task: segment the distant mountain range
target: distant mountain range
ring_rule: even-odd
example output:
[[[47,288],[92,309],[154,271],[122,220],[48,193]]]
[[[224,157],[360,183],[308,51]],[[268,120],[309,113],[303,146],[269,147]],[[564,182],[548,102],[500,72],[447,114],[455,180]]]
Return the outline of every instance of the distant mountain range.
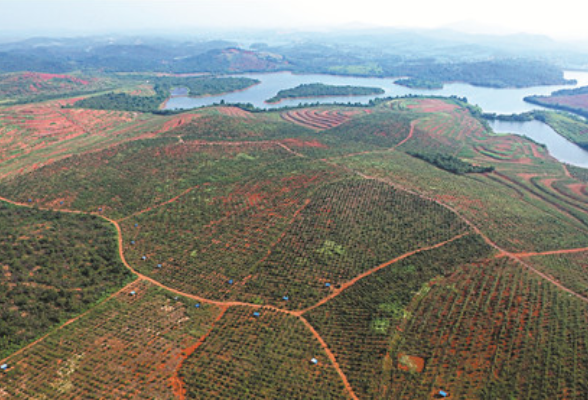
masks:
[[[405,76],[439,82],[463,81],[482,86],[502,87],[565,83],[561,69],[588,69],[588,52],[564,46],[546,37],[523,35],[497,36],[460,34],[449,30],[442,30],[356,29],[347,31],[312,33],[290,33],[286,35],[245,35],[239,40],[187,40],[172,38],[105,36],[74,38],[30,38],[22,41],[0,44],[0,73],[30,71],[54,73],[81,71],[89,73],[144,72],[231,74],[230,73],[290,71],[301,73],[322,73],[363,76]],[[476,76],[476,70],[484,70],[484,76]]]

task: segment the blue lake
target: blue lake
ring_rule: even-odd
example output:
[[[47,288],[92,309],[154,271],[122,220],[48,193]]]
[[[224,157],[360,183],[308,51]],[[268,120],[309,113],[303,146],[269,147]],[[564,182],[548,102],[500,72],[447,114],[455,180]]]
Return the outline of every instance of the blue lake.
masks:
[[[525,102],[522,98],[532,95],[547,95],[556,90],[588,85],[588,72],[566,71],[565,78],[578,80],[577,85],[555,86],[540,86],[524,88],[511,88],[501,89],[478,87],[463,83],[446,84],[443,89],[436,90],[414,89],[394,84],[395,78],[363,78],[326,75],[281,73],[234,75],[258,79],[261,83],[242,91],[215,96],[199,97],[187,97],[184,92],[177,92],[167,102],[166,109],[188,109],[211,105],[223,101],[230,103],[250,103],[257,107],[271,109],[286,106],[295,106],[301,103],[348,103],[366,103],[377,97],[416,95],[429,95],[466,97],[470,103],[478,105],[486,112],[501,114],[510,114],[530,111],[542,107]],[[588,167],[588,152],[569,142],[543,123],[535,121],[523,123],[491,123],[496,132],[511,133],[526,135],[541,143],[546,144],[550,153],[560,161],[579,166]],[[372,86],[381,88],[386,92],[380,96],[323,97],[285,100],[277,104],[264,103],[280,90],[295,87],[301,84],[317,82],[334,85]]]

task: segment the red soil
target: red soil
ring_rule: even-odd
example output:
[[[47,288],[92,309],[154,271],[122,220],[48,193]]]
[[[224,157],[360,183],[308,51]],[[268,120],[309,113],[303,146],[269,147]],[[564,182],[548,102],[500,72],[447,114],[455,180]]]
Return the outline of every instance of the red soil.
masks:
[[[336,370],[340,376],[351,398],[355,400],[358,400],[358,398],[354,392],[352,387],[346,377],[346,376],[340,367],[334,355],[330,350],[327,344],[320,335],[315,329],[306,319],[299,315],[299,319],[304,323],[314,336],[319,342],[325,352]]]
[[[237,107],[218,107],[217,109],[220,113],[233,117],[238,117],[251,118],[252,116],[253,115],[249,112],[244,110]]]
[[[46,334],[22,348],[16,351],[4,359],[0,360],[0,364],[7,362],[11,358],[25,351],[34,346],[45,339],[55,331],[55,330]],[[136,284],[139,280],[139,278],[119,290],[108,297],[101,302],[105,302],[115,297],[123,292],[128,292],[129,288]],[[85,312],[67,321],[58,327],[56,330],[60,330],[69,325],[88,314],[93,309],[90,309]],[[7,201],[4,199],[0,198],[1,201]],[[17,202],[12,204],[18,204]]]
[[[582,183],[573,183],[575,184],[570,184],[566,186],[574,193],[580,196],[587,196],[588,194],[588,184]]]
[[[367,175],[357,171],[355,171],[356,174],[366,179],[371,179],[380,181],[405,192],[413,194],[423,199],[432,201],[442,206],[451,211],[459,217],[479,235],[487,244],[496,249],[499,253],[496,257],[509,257],[514,261],[522,265],[529,270],[549,282],[553,284],[562,290],[578,298],[584,302],[588,303],[588,297],[583,296],[564,286],[552,278],[523,261],[515,254],[508,252],[500,247],[487,236],[474,224],[468,219],[462,215],[453,207],[438,200],[408,189],[398,184],[392,182],[388,180]]]
[[[408,355],[401,353],[398,356],[398,368],[402,370],[407,371],[422,372],[424,368],[425,364],[425,360],[421,357]]]
[[[568,254],[582,252],[588,252],[588,246],[583,248],[567,249],[542,252],[531,252],[513,254],[516,256],[519,257],[527,257],[540,256],[547,255],[564,254]]]
[[[183,114],[181,115],[172,117],[167,121],[163,125],[161,129],[156,132],[157,134],[169,131],[176,128],[180,127],[192,121],[201,117],[201,114]]]
[[[412,121],[410,125],[410,130],[408,136],[395,146],[393,148],[395,149],[407,142],[407,141],[413,137],[415,127],[416,123],[416,119],[415,121]]]
[[[35,82],[45,82],[56,78],[68,80],[72,82],[78,83],[84,85],[88,85],[90,82],[87,80],[85,80],[68,75],[55,74],[43,73],[29,72],[25,72],[25,73],[18,75],[12,79],[16,81],[23,79],[29,79]]]
[[[173,393],[176,398],[181,400],[185,400],[186,396],[186,391],[184,387],[184,383],[182,378],[178,374],[182,366],[184,361],[190,356],[203,344],[214,328],[216,323],[223,317],[226,312],[228,307],[222,307],[221,311],[217,317],[213,322],[209,330],[193,345],[183,350],[182,354],[180,356],[181,359],[173,375],[170,379],[171,384]]]
[[[353,116],[361,114],[369,113],[372,111],[363,109],[347,111],[328,110],[306,109],[299,110],[293,110],[282,113],[281,116],[284,120],[316,130],[323,130],[332,128],[342,124],[350,120]]]
[[[413,104],[408,106],[409,109],[421,112],[431,113],[440,112],[450,112],[456,110],[458,107],[454,104],[450,104],[442,100],[438,99],[419,99],[417,104]]]
[[[328,146],[315,139],[313,140],[304,140],[293,138],[288,138],[290,139],[285,139],[281,141],[283,143],[288,146],[297,147],[302,147],[323,148],[328,148]]]
[[[310,311],[322,305],[341,294],[341,292],[352,286],[360,280],[377,272],[380,270],[418,253],[438,248],[456,240],[469,234],[470,233],[462,233],[452,238],[434,245],[414,250],[404,254],[377,266],[359,275],[347,282],[341,284],[339,288],[333,289],[330,295],[324,298],[315,304],[307,308],[297,312],[294,314],[301,315]]]

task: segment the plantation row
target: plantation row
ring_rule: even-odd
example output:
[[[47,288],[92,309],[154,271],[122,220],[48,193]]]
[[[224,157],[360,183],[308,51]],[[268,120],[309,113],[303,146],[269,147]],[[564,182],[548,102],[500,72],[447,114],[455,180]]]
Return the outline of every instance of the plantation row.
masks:
[[[185,384],[188,398],[199,399],[223,399],[236,398],[259,399],[348,399],[341,380],[323,350],[304,324],[296,318],[279,312],[261,309],[257,312],[245,307],[229,308],[226,314],[216,325],[202,346],[185,360],[179,372]],[[317,363],[313,364],[312,359],[316,359]]]
[[[347,122],[354,116],[361,113],[361,111],[353,110],[348,111],[332,110],[310,109],[302,109],[300,110],[294,110],[283,112],[280,116],[285,120],[308,128],[321,130],[328,129],[338,126]],[[369,109],[363,112],[370,113]]]
[[[86,78],[69,75],[29,72],[0,74],[0,97],[3,99],[10,99],[9,104],[19,103],[38,102],[62,96],[66,96],[70,97],[85,93],[89,93],[111,87],[111,82],[107,79]]]
[[[87,399],[174,398],[172,382],[184,359],[183,350],[193,345],[211,327],[213,320],[220,314],[220,309],[206,305],[196,308],[194,302],[171,294],[144,282],[137,282],[110,300],[101,304],[75,322],[51,334],[40,343],[9,360],[10,369],[5,373],[0,374],[0,397],[6,396],[12,399],[35,399],[44,396],[55,399]]]
[[[232,297],[231,293],[241,287],[251,272],[252,265],[264,256],[286,228],[289,222],[304,205],[311,191],[324,182],[333,178],[333,174],[318,164],[314,168],[305,160],[294,159],[270,164],[266,168],[249,171],[241,169],[241,175],[232,181],[219,181],[195,190],[168,205],[123,221],[121,225],[124,234],[125,252],[128,261],[140,271],[171,286],[206,297],[221,299]]]
[[[396,364],[395,354],[388,354],[389,345],[399,335],[404,336],[399,326],[414,318],[410,312],[405,311],[410,304],[418,304],[432,288],[443,284],[443,278],[452,275],[461,265],[490,256],[492,251],[478,236],[469,235],[435,249],[416,254],[364,278],[332,300],[305,315],[327,343],[333,352],[359,398],[391,398],[381,389],[391,364]],[[408,353],[416,356],[421,353]],[[417,324],[420,320],[414,319]]]
[[[550,183],[555,181],[558,178],[547,178],[533,174],[524,174],[521,176],[517,174],[507,173],[498,173],[490,177],[495,181],[500,183],[520,193],[524,196],[532,197],[542,201],[535,204],[546,212],[551,212],[556,209],[562,215],[581,232],[588,233],[588,215],[586,211],[588,204],[563,195],[552,188]]]
[[[572,176],[577,179],[584,182],[588,182],[588,169],[576,167],[575,166],[567,165],[566,167]]]
[[[270,298],[277,298],[281,292],[293,293],[287,307],[303,308],[311,305],[330,292],[331,288],[335,288],[366,271],[405,253],[441,242],[466,231],[467,227],[449,211],[433,203],[395,190],[380,182],[351,179],[323,186],[314,193],[309,203],[284,233],[269,255],[259,262],[252,275],[266,278],[247,282],[246,289],[258,293],[268,293]]]
[[[67,101],[54,101],[47,103],[12,107],[0,109],[0,175],[23,173],[71,155],[106,147],[132,138],[154,136],[165,119],[131,113],[87,110],[67,110],[60,108]]]
[[[261,144],[228,147],[214,146],[203,146],[196,143],[178,143],[177,139],[162,138],[149,140],[136,141],[97,152],[73,156],[11,180],[0,183],[0,192],[16,201],[26,202],[31,199],[32,203],[55,208],[74,209],[89,212],[101,212],[113,218],[120,218],[166,201],[193,187],[216,182],[235,182],[241,179],[241,171],[252,173],[265,165],[281,161],[293,156],[278,146]]]
[[[127,259],[136,269],[172,287],[213,299],[235,299],[253,302],[276,304],[289,308],[307,307],[329,294],[333,288],[378,265],[410,251],[436,244],[466,231],[466,225],[449,211],[431,202],[399,192],[382,183],[354,178],[341,180],[337,175],[320,169],[311,169],[311,163],[298,159],[273,165],[260,174],[273,178],[269,181],[243,177],[240,183],[227,186],[216,184],[194,191],[171,204],[126,220],[122,224]]]
[[[130,278],[130,274],[118,259],[116,235],[111,226],[99,218],[81,215],[71,215],[12,206],[2,202],[0,208],[0,359],[26,344],[61,322],[87,309],[98,300]]]
[[[180,136],[185,140],[264,140],[307,135],[312,132],[308,129],[294,124],[287,123],[279,119],[264,115],[256,114],[251,114],[255,117],[247,118],[242,118],[226,115],[221,112],[219,113],[206,115],[190,123],[165,133],[166,136]]]
[[[457,209],[462,215],[470,220],[500,246],[510,251],[518,252],[529,251],[543,251],[583,247],[588,241],[588,235],[573,219],[557,210],[552,205],[537,198],[531,197],[520,191],[493,180],[491,176],[459,176],[436,168],[425,162],[398,152],[382,154],[369,154],[346,158],[339,162],[370,175],[384,177],[393,176],[393,181],[403,186],[431,196]]]
[[[586,209],[588,212],[588,184],[575,179],[558,179],[552,182],[551,187],[555,191],[569,203],[570,199],[572,203],[578,207]]]
[[[532,257],[525,260],[531,263],[534,267],[552,277],[557,281],[562,283],[566,287],[583,296],[588,297],[588,251],[574,253],[546,255],[542,256]]]
[[[299,151],[309,157],[322,159],[329,157],[344,156],[356,153],[372,151],[387,151],[407,138],[411,129],[411,122],[414,116],[389,110],[384,108],[380,108],[368,114],[355,116],[348,121],[327,130],[322,131],[311,138],[318,138],[322,146],[304,148]],[[307,112],[312,114],[312,109]]]
[[[450,393],[452,398],[483,399],[489,400],[506,398],[529,399],[583,399],[588,388],[588,323],[588,316],[585,304],[506,259],[500,259],[495,261],[463,267],[441,284],[433,286],[427,297],[410,307],[411,318],[407,320],[399,337],[389,343],[390,364],[383,364],[384,384],[382,390],[388,397],[402,399],[426,398],[442,389]],[[423,373],[410,373],[398,368],[395,361],[398,354],[416,355],[426,360]]]

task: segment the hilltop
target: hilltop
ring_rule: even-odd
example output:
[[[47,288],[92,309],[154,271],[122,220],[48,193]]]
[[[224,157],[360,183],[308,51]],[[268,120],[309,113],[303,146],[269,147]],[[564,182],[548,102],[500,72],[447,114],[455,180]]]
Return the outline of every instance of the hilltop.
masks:
[[[211,107],[174,115],[72,108],[73,100],[58,100],[2,107],[2,149],[0,164],[3,238],[4,254],[14,254],[2,261],[3,322],[0,338],[9,345],[2,355],[8,369],[0,375],[3,395],[26,398],[40,394],[73,396],[191,398],[238,398],[245,392],[254,397],[351,398],[429,398],[442,389],[459,398],[497,398],[505,393],[534,397],[540,389],[555,396],[564,391],[580,397],[588,364],[586,310],[588,284],[581,267],[588,252],[588,185],[583,169],[567,168],[549,156],[544,148],[522,137],[490,133],[474,108],[457,99],[411,98],[385,101],[366,107],[323,106],[253,113],[234,107]],[[125,81],[134,96],[151,95],[141,79]],[[72,85],[90,81],[81,77],[69,80]]]

